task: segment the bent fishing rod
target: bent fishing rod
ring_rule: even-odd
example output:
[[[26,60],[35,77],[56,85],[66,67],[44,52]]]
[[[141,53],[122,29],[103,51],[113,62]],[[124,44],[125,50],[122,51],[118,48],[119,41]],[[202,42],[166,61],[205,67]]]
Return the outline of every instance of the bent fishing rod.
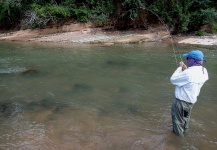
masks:
[[[157,14],[153,11],[149,9],[141,7],[141,8],[146,10],[150,12],[155,15],[164,26],[167,31],[169,34],[171,40],[172,48],[174,53],[174,57],[177,65],[179,65],[178,62],[176,54],[178,54],[181,62],[182,62],[182,59],[180,51],[178,48],[178,47],[175,43],[175,41],[172,36],[170,32],[169,28],[166,24],[158,15],[159,14]]]

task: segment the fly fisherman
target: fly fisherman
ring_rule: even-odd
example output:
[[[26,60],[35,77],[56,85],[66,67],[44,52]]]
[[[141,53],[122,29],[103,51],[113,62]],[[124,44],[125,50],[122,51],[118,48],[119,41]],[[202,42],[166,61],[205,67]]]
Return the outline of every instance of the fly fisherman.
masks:
[[[174,100],[172,105],[171,112],[173,128],[173,132],[177,135],[185,136],[184,135],[184,134],[188,128],[189,121],[190,119],[190,115],[192,108],[197,99],[198,94],[199,96],[200,90],[203,85],[208,79],[208,73],[206,69],[202,65],[202,64],[204,60],[205,62],[203,53],[199,50],[193,50],[188,53],[184,54],[183,53],[183,57],[187,59],[187,63],[188,67],[181,61],[179,64],[179,66],[172,75],[170,79],[171,83],[175,85],[176,86],[175,91],[175,100]]]

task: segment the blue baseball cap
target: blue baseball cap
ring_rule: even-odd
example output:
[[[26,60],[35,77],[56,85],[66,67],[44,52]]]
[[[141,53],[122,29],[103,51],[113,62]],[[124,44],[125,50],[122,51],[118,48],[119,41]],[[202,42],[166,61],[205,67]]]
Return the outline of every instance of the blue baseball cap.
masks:
[[[184,58],[190,57],[188,58],[192,58],[198,61],[207,61],[205,60],[204,59],[204,54],[199,50],[193,50],[188,53],[184,54],[183,55]]]

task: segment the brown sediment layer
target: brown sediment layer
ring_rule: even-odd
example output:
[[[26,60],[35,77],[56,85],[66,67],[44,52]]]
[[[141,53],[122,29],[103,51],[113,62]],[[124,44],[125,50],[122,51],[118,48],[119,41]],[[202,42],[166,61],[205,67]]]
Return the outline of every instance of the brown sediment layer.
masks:
[[[65,25],[61,27],[55,27],[43,29],[34,29],[21,30],[12,32],[4,33],[0,33],[0,40],[17,41],[25,41],[48,42],[57,42],[80,43],[104,43],[110,45],[117,43],[127,43],[148,42],[167,42],[165,43],[176,42],[182,44],[206,45],[217,45],[217,35],[205,36],[201,37],[193,36],[173,36],[173,41],[171,41],[171,36],[163,26],[151,27],[147,30],[122,31],[106,31],[100,28],[95,28],[92,24],[89,23],[85,24],[73,24]]]

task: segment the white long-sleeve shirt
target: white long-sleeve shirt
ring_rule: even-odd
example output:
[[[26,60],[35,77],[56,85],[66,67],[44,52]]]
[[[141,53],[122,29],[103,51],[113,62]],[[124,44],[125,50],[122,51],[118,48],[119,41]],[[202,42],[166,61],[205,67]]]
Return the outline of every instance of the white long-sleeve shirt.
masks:
[[[176,85],[175,92],[175,97],[181,100],[194,104],[197,100],[197,96],[199,95],[201,87],[202,87],[206,80],[207,82],[208,78],[208,74],[207,69],[201,66],[193,66],[183,71],[181,67],[178,67],[171,77],[170,80],[172,84]]]

